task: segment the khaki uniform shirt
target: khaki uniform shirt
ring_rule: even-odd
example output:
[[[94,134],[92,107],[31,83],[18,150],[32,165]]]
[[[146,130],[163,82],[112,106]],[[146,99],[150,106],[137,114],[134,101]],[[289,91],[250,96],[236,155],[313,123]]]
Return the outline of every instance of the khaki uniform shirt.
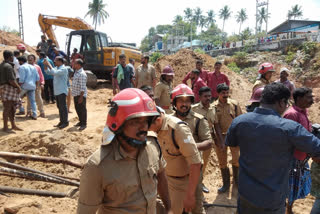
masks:
[[[144,68],[142,64],[137,67],[135,76],[138,82],[137,83],[137,88],[141,88],[140,87],[145,85],[153,87],[153,80],[156,79],[156,73],[155,68],[151,65],[149,63],[147,68]]]
[[[260,79],[255,81],[257,82],[254,83],[253,90],[252,89],[253,93],[257,88],[262,87],[271,83],[267,80],[263,78]]]
[[[153,138],[148,137],[147,145],[139,151],[137,159],[130,157],[120,146],[116,138],[109,144],[105,146],[101,146],[89,159],[85,165],[81,175],[79,200],[77,214],[95,214],[98,209],[98,214],[136,214],[145,213],[156,214],[157,182],[157,174],[163,170],[166,164],[162,157],[160,159],[160,147]]]
[[[201,102],[198,103],[192,106],[192,111],[197,113],[200,114],[206,118],[209,124],[210,130],[212,134],[214,132],[214,128],[213,127],[214,123],[218,123],[218,119],[215,108],[213,104],[210,104],[209,108],[207,109],[205,108]]]
[[[190,129],[187,125],[178,123],[182,121],[177,118],[170,115],[165,115],[162,126],[158,134],[158,139],[162,149],[163,156],[167,163],[165,171],[168,176],[181,177],[187,176],[189,173],[189,166],[192,164],[196,164],[201,163],[201,157],[191,133]],[[173,141],[172,130],[174,130],[174,135],[175,141],[179,148],[175,146]]]
[[[240,107],[237,101],[228,98],[227,103],[224,103],[226,104],[220,102],[219,99],[217,100],[213,103],[216,109],[216,113],[218,118],[218,122],[221,128],[221,131],[223,135],[227,135],[226,134],[234,118],[242,114],[241,108]]]
[[[209,126],[207,119],[203,118],[205,117],[201,115],[197,113],[196,113],[191,110],[184,120],[183,121],[187,123],[193,135],[194,140],[197,142],[201,142],[207,140],[212,140],[212,138]],[[173,116],[177,116],[175,112]],[[199,124],[197,128],[197,123]]]
[[[172,85],[167,83],[163,81],[161,81],[156,84],[154,92],[154,97],[155,99],[159,99],[160,105],[163,109],[168,109],[171,107],[171,103],[170,94],[172,90]]]

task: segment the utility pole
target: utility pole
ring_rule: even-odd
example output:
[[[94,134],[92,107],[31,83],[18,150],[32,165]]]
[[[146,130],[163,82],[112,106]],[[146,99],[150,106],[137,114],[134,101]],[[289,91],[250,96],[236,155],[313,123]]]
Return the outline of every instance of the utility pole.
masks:
[[[18,0],[18,11],[19,27],[19,31],[21,39],[24,41],[24,33],[23,20],[22,11],[22,7],[21,0]]]

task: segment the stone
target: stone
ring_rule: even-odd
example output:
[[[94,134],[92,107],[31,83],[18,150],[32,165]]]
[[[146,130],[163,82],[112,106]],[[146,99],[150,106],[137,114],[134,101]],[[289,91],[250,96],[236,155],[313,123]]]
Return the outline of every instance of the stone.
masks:
[[[11,201],[13,202],[8,202],[4,207],[4,211],[7,213],[11,214],[15,214],[19,212],[22,208],[31,207],[41,208],[41,204],[36,201],[29,198],[24,198],[20,200]]]

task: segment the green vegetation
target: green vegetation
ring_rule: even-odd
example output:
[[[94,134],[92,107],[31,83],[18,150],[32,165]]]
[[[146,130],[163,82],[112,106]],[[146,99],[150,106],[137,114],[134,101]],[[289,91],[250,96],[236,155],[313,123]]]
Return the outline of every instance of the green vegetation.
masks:
[[[6,32],[15,34],[20,37],[20,31],[19,33],[16,29],[12,29],[8,26],[5,25],[1,27],[0,30]]]
[[[205,54],[205,51],[202,49],[198,48],[194,50],[194,52],[202,54]]]
[[[153,55],[150,56],[150,60],[153,64],[154,63],[160,58],[164,55],[163,54],[159,52],[155,52],[151,54]]]
[[[289,64],[290,63],[294,60],[296,55],[295,52],[292,52],[290,50],[287,54],[285,61]]]
[[[241,69],[239,68],[235,62],[232,62],[228,64],[227,67],[234,72],[239,73],[240,73]]]
[[[317,43],[315,42],[306,42],[302,44],[302,50],[303,50],[305,54],[309,54],[312,57],[314,57],[315,53],[317,49]]]
[[[104,20],[108,18],[109,16],[108,12],[104,9],[106,5],[107,4],[103,4],[103,0],[94,0],[91,2],[89,2],[88,9],[89,7],[89,11],[86,13],[85,17],[88,15],[90,15],[91,18],[93,18],[93,25],[95,26],[95,30],[98,23],[99,24],[104,23]]]

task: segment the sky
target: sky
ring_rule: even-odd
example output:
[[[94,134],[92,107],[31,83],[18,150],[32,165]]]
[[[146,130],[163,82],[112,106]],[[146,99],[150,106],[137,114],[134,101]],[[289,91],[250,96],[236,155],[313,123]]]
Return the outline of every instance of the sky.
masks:
[[[225,24],[225,31],[230,35],[239,31],[239,25],[235,20],[235,16],[241,8],[245,8],[248,15],[248,20],[242,25],[242,29],[249,27],[255,29],[255,22],[256,0],[177,0],[164,0],[160,1],[148,0],[103,0],[108,5],[104,8],[110,15],[103,25],[97,26],[97,30],[105,33],[112,38],[112,42],[134,42],[139,46],[141,41],[148,33],[150,27],[162,24],[171,24],[176,15],[184,15],[184,9],[188,7],[193,8],[199,7],[203,10],[204,14],[211,9],[215,12],[218,26],[222,29],[222,20],[219,19],[218,12],[225,4],[230,7],[232,12],[231,17]],[[44,0],[22,0],[23,20],[24,27],[25,41],[28,45],[34,46],[40,41],[41,31],[38,22],[38,17],[39,13],[49,15],[71,17],[79,17],[83,19],[88,23],[92,25],[92,20],[90,16],[84,17],[88,9],[89,0],[56,0],[52,1]],[[277,26],[286,20],[288,10],[295,4],[301,5],[303,12],[303,19],[316,20],[320,20],[320,0],[292,0],[288,1],[274,0],[269,0],[269,9],[270,17],[268,27],[268,31]],[[4,25],[19,31],[18,12],[18,6],[16,0],[0,0],[0,30]],[[61,49],[65,50],[66,35],[72,30],[56,26],[55,31]]]

